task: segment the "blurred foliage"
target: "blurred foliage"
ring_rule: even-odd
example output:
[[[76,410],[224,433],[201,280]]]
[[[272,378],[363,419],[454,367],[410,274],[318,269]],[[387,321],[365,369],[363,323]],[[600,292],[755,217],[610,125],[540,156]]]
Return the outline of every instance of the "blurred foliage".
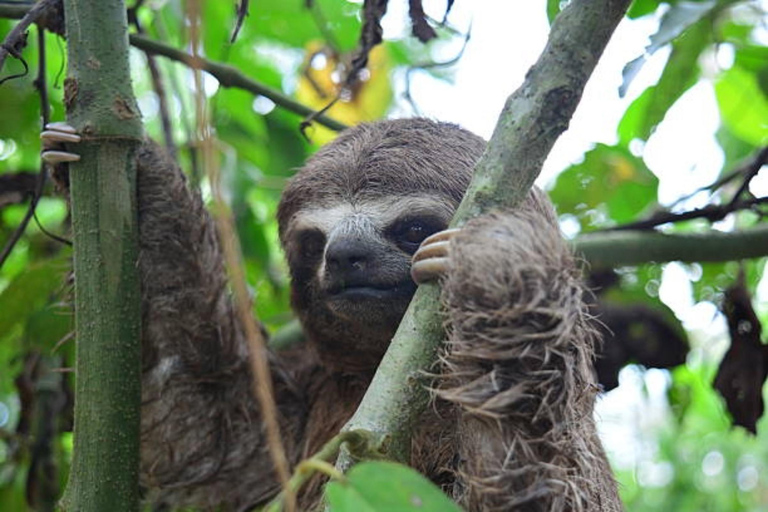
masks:
[[[722,122],[715,137],[725,157],[720,175],[728,176],[768,143],[768,55],[765,16],[759,2],[634,0],[627,17],[631,19],[654,18],[659,25],[644,54],[626,65],[622,89],[625,93],[634,77],[646,71],[645,62],[655,52],[670,52],[658,81],[637,95],[618,124],[615,144],[597,144],[580,162],[562,171],[550,192],[569,235],[598,230],[644,218],[658,210],[686,211],[693,203],[683,200],[670,205],[659,205],[659,180],[643,159],[643,149],[669,111],[694,84],[704,83],[714,91]],[[742,267],[736,262],[685,265],[655,264],[617,269],[619,280],[602,298],[618,305],[642,304],[661,312],[675,330],[687,329],[693,347],[686,364],[669,373],[662,421],[642,428],[641,438],[631,441],[643,449],[630,464],[616,466],[628,510],[768,510],[768,426],[760,420],[757,438],[731,426],[728,413],[710,384],[728,343],[725,331],[713,335],[678,319],[660,292],[667,272],[683,268],[691,302],[722,322],[716,307]],[[298,130],[301,117],[276,107],[271,100],[236,89],[221,88],[210,76],[203,80],[218,146],[223,188],[234,214],[249,284],[255,296],[255,313],[272,333],[290,322],[288,283],[273,218],[282,187],[310,153],[334,134],[324,129],[311,127],[306,140]],[[25,494],[32,457],[29,435],[16,432],[25,417],[26,394],[36,394],[35,382],[21,383],[31,354],[60,357],[64,368],[72,364],[69,270],[70,248],[46,236],[35,221],[31,223],[0,272],[0,510],[27,511]],[[229,42],[235,19],[234,1],[204,2],[201,54],[234,66],[250,77],[318,109],[339,94],[340,70],[333,66],[348,61],[360,33],[359,0],[262,0],[253,3],[236,42]],[[429,61],[440,40],[425,46],[408,37],[389,40],[372,54],[370,67],[363,81],[328,112],[348,125],[382,117],[402,100],[393,92],[409,67]],[[36,170],[39,164],[39,100],[32,73],[0,85],[0,175]],[[210,188],[195,147],[194,78],[186,66],[157,58],[164,81],[180,163],[207,198]],[[157,0],[145,3],[137,14],[148,35],[176,48],[189,49],[191,43],[183,1]],[[159,104],[143,53],[131,50],[134,85],[149,136],[163,141]],[[53,120],[63,120],[64,42],[50,34],[46,40],[48,84]],[[48,185],[36,215],[45,230],[67,238],[69,229],[67,205]],[[767,321],[765,260],[745,262],[747,289],[764,302],[754,301],[759,319]],[[5,243],[26,211],[27,203],[0,206],[0,239]],[[64,483],[72,444],[65,420],[52,444]],[[698,202],[727,203],[740,184],[739,177],[719,187],[694,192]],[[724,229],[747,226],[762,219],[753,212],[738,212],[717,227]],[[708,223],[699,220],[660,227],[667,231],[688,232],[709,229]],[[567,1],[548,0],[540,4],[551,22]],[[371,475],[359,477],[363,487],[380,477],[398,477],[374,465]],[[24,56],[31,71],[36,68],[38,55],[33,36]],[[2,76],[23,71],[20,62],[8,59]],[[441,80],[450,70],[427,66],[423,70]],[[437,27],[442,40],[464,38],[448,29]],[[0,19],[0,36],[4,37],[15,23]],[[713,58],[718,52],[732,53],[732,60]]]

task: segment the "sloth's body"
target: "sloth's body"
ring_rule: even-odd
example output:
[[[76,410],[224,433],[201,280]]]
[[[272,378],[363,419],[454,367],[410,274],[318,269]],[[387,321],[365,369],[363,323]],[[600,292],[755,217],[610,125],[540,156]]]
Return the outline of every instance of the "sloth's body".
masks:
[[[519,211],[487,216],[469,223],[453,240],[443,294],[450,334],[436,383],[435,406],[424,413],[415,428],[411,463],[469,510],[620,510],[620,502],[591,418],[595,389],[590,366],[594,342],[581,299],[582,288],[546,197],[534,190]],[[418,119],[383,122],[350,129],[311,158],[285,190],[279,210],[280,233],[291,271],[293,304],[309,340],[306,348],[269,354],[286,453],[292,465],[314,452],[346,423],[359,403],[416,287],[409,275],[411,256],[425,236],[446,227],[469,181],[472,168],[485,146],[481,139],[454,126]],[[244,334],[228,296],[216,233],[198,195],[188,190],[183,175],[149,143],[139,152],[138,167],[143,323],[142,483],[151,502],[168,505],[244,511],[270,500],[279,490],[266,445],[259,409],[253,396]],[[299,496],[303,510],[317,505],[321,497],[321,482],[315,482]]]

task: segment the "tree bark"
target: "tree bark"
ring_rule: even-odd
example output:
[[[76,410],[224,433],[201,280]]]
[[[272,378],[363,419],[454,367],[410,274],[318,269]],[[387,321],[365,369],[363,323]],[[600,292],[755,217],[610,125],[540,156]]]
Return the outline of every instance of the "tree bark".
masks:
[[[74,238],[75,296],[77,344],[75,430],[73,464],[62,504],[66,510],[87,511],[135,511],[139,509],[138,469],[139,465],[140,376],[140,290],[138,276],[135,153],[142,139],[142,125],[130,82],[126,9],[122,0],[65,0],[69,68],[65,86],[65,101],[69,122],[84,138],[77,148],[82,161],[69,167]]]
[[[630,0],[575,0],[559,14],[552,27],[548,42],[541,56],[528,73],[522,86],[508,98],[485,153],[476,167],[472,182],[452,222],[452,227],[462,225],[470,218],[497,209],[513,208],[527,195],[555,141],[566,128],[579,101],[584,87],[614,30],[630,4]],[[409,461],[410,426],[427,404],[428,396],[422,376],[434,362],[439,345],[444,336],[439,311],[439,288],[432,283],[420,286],[360,406],[343,430],[363,429],[372,432],[386,455],[394,460]],[[343,451],[336,466],[344,470],[351,464],[351,456]]]

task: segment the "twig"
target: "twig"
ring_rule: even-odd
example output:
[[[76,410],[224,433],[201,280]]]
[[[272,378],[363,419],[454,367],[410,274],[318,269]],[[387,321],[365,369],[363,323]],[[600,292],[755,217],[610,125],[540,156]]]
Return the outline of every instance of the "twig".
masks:
[[[177,149],[173,139],[173,132],[168,109],[168,105],[166,92],[162,76],[154,56],[147,53],[145,53],[153,87],[158,98],[159,111],[164,137],[166,149],[175,162],[177,159]],[[145,34],[143,27],[137,15],[137,9],[143,4],[143,0],[139,0],[132,8],[128,10],[128,19],[129,23],[133,24],[139,34]]]
[[[606,229],[599,231],[647,230],[666,223],[673,223],[698,218],[704,218],[712,222],[720,221],[728,214],[738,210],[748,209],[766,202],[768,198],[756,198],[743,201],[739,199],[747,189],[751,181],[768,161],[768,145],[758,152],[756,156],[746,164],[729,173],[707,186],[698,189],[687,196],[678,200],[675,204],[705,190],[713,191],[734,180],[740,176],[744,176],[743,181],[729,203],[722,205],[708,205],[704,207],[681,213],[674,213],[666,211],[653,213],[650,218]]]
[[[35,214],[35,210],[43,191],[46,181],[46,164],[41,161],[40,170],[37,176],[37,183],[27,211],[25,215],[5,245],[0,256],[0,267],[1,269],[13,249],[18,242],[25,231],[29,222]],[[50,108],[48,100],[46,77],[45,30],[42,27],[38,27],[38,44],[39,48],[38,75],[34,83],[40,94],[42,126],[43,130],[48,123],[50,118]]]
[[[748,209],[758,205],[768,203],[768,196],[754,199],[729,203],[722,205],[709,205],[701,208],[679,213],[665,212],[660,212],[647,219],[601,230],[601,232],[637,230],[649,230],[661,225],[668,223],[674,223],[699,218],[703,218],[711,222],[716,222],[721,220],[727,215],[735,211]]]
[[[381,455],[370,450],[375,450],[373,443],[373,438],[369,432],[362,430],[352,430],[338,434],[330,440],[315,454],[298,464],[289,482],[289,487],[295,494],[310,477],[319,472],[323,473],[335,479],[341,479],[345,476],[329,463],[336,459],[342,446],[346,444],[351,453],[364,454],[368,458],[377,458]],[[264,508],[264,512],[279,512],[285,496],[281,492]]]
[[[410,90],[411,82],[411,74],[417,70],[423,70],[444,67],[449,67],[457,63],[462,57],[465,51],[471,36],[471,25],[465,34],[463,43],[457,55],[448,60],[439,62],[430,62],[420,63],[409,66],[406,72],[404,97],[411,106],[415,113],[419,114],[419,110],[415,102],[412,97]]]
[[[190,125],[188,116],[182,114],[179,117],[186,141],[183,147],[189,152],[189,161],[191,182],[194,187],[199,189],[202,177],[198,155],[198,149],[195,145],[194,140],[193,129]],[[180,103],[182,112],[186,111],[185,102],[189,96],[184,94],[185,90],[180,83],[179,74],[174,61],[166,61],[165,65],[166,72],[170,79],[170,84],[174,95]],[[168,31],[162,18],[160,17],[155,17],[152,26],[158,38],[162,40],[168,40]]]
[[[21,19],[7,35],[0,47],[0,70],[2,70],[7,55],[10,55],[18,59],[22,60],[19,52],[26,46],[26,39],[25,34],[30,25],[36,22],[40,19],[46,19],[49,14],[60,7],[60,0],[41,0],[33,4],[11,5],[3,5],[4,9],[0,12],[0,16],[12,17],[13,18],[21,16]],[[45,27],[50,28],[56,31],[55,27]],[[24,65],[26,69],[25,61]]]
[[[671,207],[672,207],[682,202],[686,201],[700,192],[708,191],[713,192],[734,180],[740,176],[742,176],[749,170],[745,167],[740,167],[727,173],[710,184],[700,187],[693,191],[679,198],[672,203]]]
[[[733,197],[730,204],[732,205],[738,202],[740,197],[748,188],[751,181],[768,161],[768,145],[760,151],[752,162],[748,165],[743,182]]]
[[[237,17],[236,23],[234,28],[230,39],[230,43],[234,43],[242,27],[245,17],[249,14],[248,10],[249,8],[249,0],[240,0],[236,9]]]
[[[132,45],[147,52],[165,57],[183,63],[193,69],[198,69],[208,73],[218,80],[222,87],[236,87],[269,98],[277,105],[302,116],[309,116],[315,113],[314,110],[267,86],[247,77],[235,67],[211,61],[200,57],[196,57],[185,52],[171,47],[164,44],[136,34],[132,34],[129,39]],[[324,115],[318,115],[315,119],[318,123],[337,131],[344,130],[347,126]]]

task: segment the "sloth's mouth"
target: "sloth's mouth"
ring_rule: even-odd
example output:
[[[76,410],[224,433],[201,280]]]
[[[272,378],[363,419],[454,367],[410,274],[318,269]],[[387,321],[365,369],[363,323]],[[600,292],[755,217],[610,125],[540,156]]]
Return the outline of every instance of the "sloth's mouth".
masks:
[[[388,300],[399,299],[412,296],[416,288],[416,284],[411,280],[391,285],[387,285],[359,284],[343,286],[343,285],[332,287],[329,291],[328,295],[331,300],[361,301],[368,300]]]

